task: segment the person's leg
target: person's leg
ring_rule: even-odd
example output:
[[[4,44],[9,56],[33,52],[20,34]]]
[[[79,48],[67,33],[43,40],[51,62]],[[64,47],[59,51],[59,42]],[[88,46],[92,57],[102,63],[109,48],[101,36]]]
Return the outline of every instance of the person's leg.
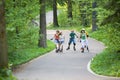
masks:
[[[74,38],[73,40],[73,46],[74,44],[73,48],[75,52],[76,51],[76,47],[75,49],[76,43]]]
[[[61,44],[61,50],[59,51],[63,52],[63,44]]]
[[[70,39],[68,44],[68,48],[65,50],[69,50],[70,49],[71,41],[73,40]]]
[[[56,39],[56,43],[57,41],[56,46],[56,51],[57,53],[60,49],[60,41]]]
[[[88,43],[88,40],[86,40],[85,43],[86,47],[89,53]]]
[[[81,40],[82,47],[81,48],[82,51],[80,52],[84,52],[84,49],[85,45],[84,40]]]
[[[56,52],[58,52],[58,43],[56,43]]]
[[[64,51],[63,50],[63,41],[60,41],[60,52]]]

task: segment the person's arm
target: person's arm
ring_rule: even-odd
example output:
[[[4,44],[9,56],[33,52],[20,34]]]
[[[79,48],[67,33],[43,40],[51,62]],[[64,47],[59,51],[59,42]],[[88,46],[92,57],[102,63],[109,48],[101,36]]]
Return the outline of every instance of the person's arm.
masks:
[[[78,38],[77,34],[74,35]]]
[[[53,40],[55,37],[55,33],[54,36],[49,40]]]
[[[81,43],[82,34],[80,32],[79,40]]]

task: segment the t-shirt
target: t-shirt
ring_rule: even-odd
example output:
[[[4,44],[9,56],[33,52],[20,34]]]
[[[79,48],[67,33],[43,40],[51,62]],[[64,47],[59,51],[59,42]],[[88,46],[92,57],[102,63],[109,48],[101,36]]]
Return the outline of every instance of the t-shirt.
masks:
[[[60,36],[60,41],[64,41],[65,37],[64,35],[60,35],[59,38]]]
[[[55,34],[54,36],[56,40],[57,39],[58,41],[59,37],[59,34]]]
[[[73,39],[74,39],[76,34],[73,32],[71,33],[70,34],[70,38]]]
[[[84,40],[86,39],[86,34],[84,33],[81,34],[81,39]]]

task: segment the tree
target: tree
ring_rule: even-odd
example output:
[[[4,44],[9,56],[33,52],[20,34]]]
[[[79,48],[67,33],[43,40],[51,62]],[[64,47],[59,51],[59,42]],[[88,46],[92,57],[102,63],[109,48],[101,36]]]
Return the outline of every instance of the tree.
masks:
[[[109,1],[105,3],[107,3],[106,6],[103,7],[106,8],[107,11],[111,11],[110,12],[104,20],[103,18],[103,22],[100,24],[104,25],[108,25],[109,27],[107,28],[109,28],[108,32],[108,36],[109,40],[108,39],[108,44],[111,48],[111,50],[115,52],[120,53],[120,1],[118,0],[109,0]]]
[[[59,26],[58,22],[57,13],[57,1],[55,0],[53,0],[53,24],[56,28],[56,25],[58,27]]]
[[[68,18],[73,19],[72,10],[72,1],[70,0],[67,1],[68,14]]]
[[[7,48],[6,38],[6,34],[5,21],[5,4],[4,0],[0,0],[0,68],[3,68],[8,66],[8,61]]]
[[[97,3],[95,2],[93,2],[92,5],[93,10],[92,15],[92,31],[98,30],[97,29],[98,27],[96,23],[97,21],[97,12],[98,11],[94,10],[97,6]]]
[[[47,47],[46,38],[46,15],[45,4],[46,0],[39,0],[40,4],[40,26],[39,35],[38,46],[41,47],[46,48]]]

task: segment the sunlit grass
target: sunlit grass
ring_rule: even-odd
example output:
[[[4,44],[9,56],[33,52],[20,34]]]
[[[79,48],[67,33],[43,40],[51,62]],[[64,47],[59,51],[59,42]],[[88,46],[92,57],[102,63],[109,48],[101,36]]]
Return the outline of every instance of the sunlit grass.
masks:
[[[48,47],[46,48],[40,48],[36,46],[38,45],[31,45],[31,49],[30,46],[30,44],[28,48],[27,47],[23,49],[19,49],[15,52],[9,54],[9,63],[13,64],[14,66],[22,64],[27,62],[31,60],[44,54],[47,53],[55,48],[54,43],[50,41],[47,41],[48,45]]]

